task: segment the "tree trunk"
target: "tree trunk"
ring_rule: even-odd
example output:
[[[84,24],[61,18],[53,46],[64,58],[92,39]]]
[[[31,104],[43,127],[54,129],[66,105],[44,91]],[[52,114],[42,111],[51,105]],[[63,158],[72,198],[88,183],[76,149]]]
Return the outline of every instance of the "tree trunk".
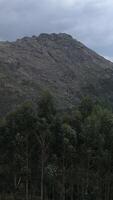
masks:
[[[54,200],[55,199],[54,194],[55,196],[54,188],[54,184],[53,182],[52,189],[52,200]]]
[[[63,169],[62,174],[62,200],[65,200],[65,167],[64,154],[63,157],[63,166],[62,171]]]
[[[29,186],[28,181],[28,177],[26,180],[26,200],[29,200],[29,189],[28,188]]]
[[[44,150],[42,150],[42,154],[41,163],[41,200],[44,200]]]
[[[73,183],[71,186],[71,200],[73,200],[73,196],[74,192]]]
[[[25,185],[26,189],[26,200],[29,200],[29,158],[28,145],[28,137],[27,135],[26,148],[26,187]]]

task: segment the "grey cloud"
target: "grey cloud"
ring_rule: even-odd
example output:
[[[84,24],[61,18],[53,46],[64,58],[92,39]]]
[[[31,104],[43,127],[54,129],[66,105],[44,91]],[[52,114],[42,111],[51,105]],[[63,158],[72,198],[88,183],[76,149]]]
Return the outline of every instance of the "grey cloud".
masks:
[[[88,46],[98,52],[107,57],[113,57],[113,26],[112,22],[113,16],[113,0],[108,0],[104,1],[102,0],[9,0],[0,0],[0,40],[14,40],[17,38],[22,37],[26,35],[30,36],[33,35],[37,35],[43,32],[67,32],[86,44]]]

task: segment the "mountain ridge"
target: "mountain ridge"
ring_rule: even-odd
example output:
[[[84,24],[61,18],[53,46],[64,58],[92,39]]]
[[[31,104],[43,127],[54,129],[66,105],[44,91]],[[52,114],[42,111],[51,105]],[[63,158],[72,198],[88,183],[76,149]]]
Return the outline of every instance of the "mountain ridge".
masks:
[[[43,33],[38,36],[26,37],[17,40],[13,42],[0,42],[0,109],[1,115],[5,114],[16,107],[17,105],[22,103],[27,100],[31,100],[35,101],[41,95],[42,91],[46,90],[50,90],[54,97],[55,97],[56,103],[59,107],[66,108],[72,107],[76,103],[78,103],[81,97],[85,95],[89,95],[95,98],[101,98],[113,102],[113,63],[107,60],[103,57],[99,55],[95,52],[88,48],[80,42],[74,39],[70,35],[63,33],[57,34],[53,33],[51,34],[47,34]]]

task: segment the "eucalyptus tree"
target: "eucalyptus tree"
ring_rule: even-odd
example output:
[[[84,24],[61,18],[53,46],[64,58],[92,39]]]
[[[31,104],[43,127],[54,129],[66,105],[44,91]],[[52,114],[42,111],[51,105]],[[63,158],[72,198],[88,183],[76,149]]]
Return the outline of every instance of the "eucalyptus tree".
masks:
[[[26,103],[21,106],[15,111],[8,115],[6,119],[7,129],[7,130],[12,137],[13,141],[12,139],[14,149],[13,150],[13,161],[14,181],[15,191],[19,188],[20,184],[25,182],[25,192],[26,200],[30,199],[29,198],[29,176],[30,172],[29,165],[29,154],[31,146],[30,145],[30,138],[32,134],[33,130],[34,127],[36,122],[35,113],[31,104],[32,103]]]
[[[75,168],[76,168],[76,155],[77,139],[77,135],[75,130],[68,124],[64,123],[65,124],[62,124],[63,143],[62,156],[62,199],[65,199],[66,197],[66,195],[72,199],[70,200],[73,200],[74,196],[74,181],[73,177],[75,178],[73,173]],[[66,184],[68,189],[69,192],[66,191]]]
[[[41,187],[40,185],[41,191],[41,200],[45,199],[44,198],[44,192],[45,172],[45,167],[46,167],[49,155],[49,152],[52,135],[51,128],[53,121],[55,116],[56,110],[54,106],[53,98],[49,92],[47,91],[45,91],[42,96],[38,103],[37,114],[37,123],[35,131],[34,131],[36,139],[37,139],[37,143],[38,143],[40,147],[41,163]]]

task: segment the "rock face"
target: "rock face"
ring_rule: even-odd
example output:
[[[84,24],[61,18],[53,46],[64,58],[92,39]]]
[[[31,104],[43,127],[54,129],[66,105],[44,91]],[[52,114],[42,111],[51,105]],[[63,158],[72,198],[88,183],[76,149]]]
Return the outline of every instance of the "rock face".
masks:
[[[9,111],[13,109],[16,105],[22,103],[27,100],[35,100],[40,95],[43,90],[49,89],[54,96],[58,105],[63,108],[71,107],[83,96],[89,94],[95,98],[100,97],[108,100],[112,102],[113,100],[113,64],[86,47],[82,44],[73,38],[69,35],[63,33],[59,34],[42,34],[38,37],[34,36],[30,38],[25,36],[23,39],[19,39],[15,42],[0,42],[0,111],[1,115],[5,114]]]

